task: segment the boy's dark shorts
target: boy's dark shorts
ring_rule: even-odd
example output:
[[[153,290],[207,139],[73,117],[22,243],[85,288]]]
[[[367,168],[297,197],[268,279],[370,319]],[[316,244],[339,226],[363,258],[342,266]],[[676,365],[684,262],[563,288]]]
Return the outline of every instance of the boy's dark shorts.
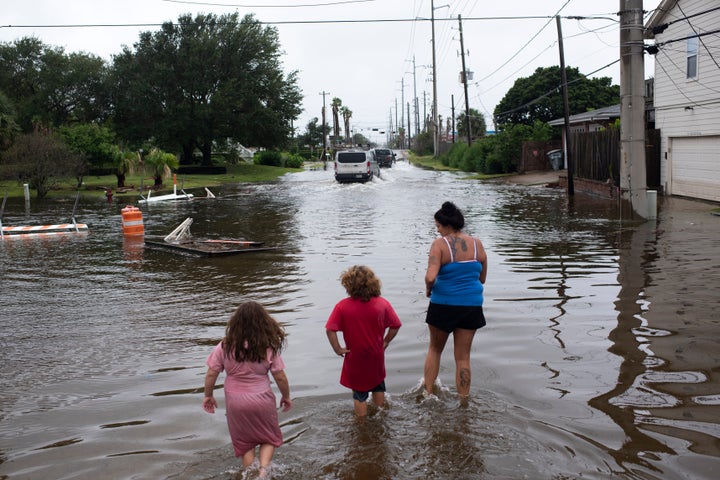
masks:
[[[362,402],[366,402],[369,396],[369,392],[386,392],[386,386],[383,380],[381,383],[372,389],[368,392],[362,392],[353,390],[353,399]]]

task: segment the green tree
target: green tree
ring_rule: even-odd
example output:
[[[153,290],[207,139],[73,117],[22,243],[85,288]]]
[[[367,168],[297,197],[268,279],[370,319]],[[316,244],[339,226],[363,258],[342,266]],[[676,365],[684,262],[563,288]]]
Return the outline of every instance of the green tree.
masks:
[[[139,152],[129,151],[124,151],[117,149],[113,156],[113,165],[115,169],[115,173],[117,180],[117,187],[121,188],[125,187],[125,182],[126,176],[132,174],[140,164],[141,160]]]
[[[23,131],[28,132],[32,131],[33,121],[42,110],[40,106],[41,100],[39,93],[42,87],[40,79],[40,73],[42,65],[42,57],[46,48],[38,38],[26,37],[17,40],[12,43],[0,43],[0,62],[3,66],[0,70],[0,88],[14,101],[17,118],[17,122]]]
[[[319,125],[319,120],[316,116],[306,124],[305,132],[298,137],[298,145],[307,145],[313,148],[319,145],[322,145],[323,137],[322,125]]]
[[[155,187],[160,187],[163,183],[163,179],[168,177],[172,174],[172,170],[179,168],[179,161],[176,155],[162,151],[161,149],[156,148],[152,148],[148,155],[144,159],[145,166],[150,170],[154,178],[154,183]]]
[[[517,79],[513,85],[496,107],[494,113],[496,126],[500,129],[505,125],[516,124],[532,125],[535,120],[546,122],[564,116],[560,66],[539,67],[531,76]],[[577,68],[566,66],[566,76],[568,84],[568,96],[571,115],[602,107],[610,106],[619,103],[619,85],[612,85],[611,77],[588,78],[581,74]]]
[[[469,110],[471,139],[476,139],[485,136],[486,132],[486,123],[483,115],[477,110],[470,108]],[[456,129],[458,133],[455,140],[457,142],[467,140],[466,116],[464,111],[456,117]]]
[[[36,130],[38,124],[47,127],[59,126],[71,122],[89,122],[104,118],[107,114],[107,96],[106,92],[107,68],[105,61],[96,56],[82,53],[66,54],[63,49],[46,45],[35,37],[25,37],[10,43],[0,43],[0,63],[3,67],[0,71],[0,87],[15,103],[17,124],[26,132]]]
[[[177,23],[165,22],[158,32],[142,32],[132,51],[127,47],[113,59],[113,87],[114,121],[119,133],[130,142],[140,143],[152,136],[160,147],[170,151],[181,151],[184,160],[191,159],[195,148],[202,150],[203,164],[210,165],[213,142],[229,138],[241,144],[272,148],[286,145],[290,140],[293,120],[299,115],[302,96],[297,85],[297,72],[283,73],[280,61],[281,53],[277,30],[273,27],[264,26],[251,15],[241,18],[236,13],[220,16],[200,14],[193,18],[189,15],[180,16]]]
[[[10,146],[13,140],[20,130],[16,120],[15,108],[9,98],[0,90],[0,151]]]
[[[350,141],[351,134],[350,127],[350,120],[353,112],[346,106],[341,106],[340,112],[343,118],[344,125],[345,131],[345,139],[346,143]]]
[[[6,165],[6,171],[11,172],[14,177],[28,184],[30,188],[36,191],[38,198],[44,198],[57,183],[59,179],[69,174],[82,170],[82,160],[81,156],[73,152],[59,139],[51,135],[36,133],[30,133],[19,136],[3,157]]]
[[[113,164],[117,153],[119,149],[116,144],[115,139],[115,134],[107,127],[92,123],[66,125],[59,128],[58,132],[66,144],[75,152],[85,155],[90,165],[96,168],[102,168]]]
[[[339,113],[342,106],[342,100],[335,96],[332,100],[331,107],[333,123],[333,127],[332,130],[334,139],[334,143],[338,142],[340,137],[342,128],[341,128],[339,120]]]

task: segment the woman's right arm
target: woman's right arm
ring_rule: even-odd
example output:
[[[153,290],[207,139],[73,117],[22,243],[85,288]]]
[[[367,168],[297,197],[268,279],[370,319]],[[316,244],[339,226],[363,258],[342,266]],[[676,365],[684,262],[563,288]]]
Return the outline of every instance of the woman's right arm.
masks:
[[[484,285],[487,277],[487,269],[488,263],[487,254],[482,243],[479,239],[475,239],[476,243],[478,246],[478,261],[481,263],[482,267],[480,275],[480,282]]]
[[[428,264],[425,276],[426,292],[426,296],[430,297],[432,289],[440,268],[442,259],[442,250],[439,240],[436,240],[432,243],[428,257]]]

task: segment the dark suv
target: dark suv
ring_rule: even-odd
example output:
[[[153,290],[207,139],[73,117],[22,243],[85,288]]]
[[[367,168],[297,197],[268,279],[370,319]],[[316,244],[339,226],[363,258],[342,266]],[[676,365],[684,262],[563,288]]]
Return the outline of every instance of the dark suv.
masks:
[[[380,167],[392,167],[395,155],[390,149],[377,148],[372,150],[372,152],[377,162]]]

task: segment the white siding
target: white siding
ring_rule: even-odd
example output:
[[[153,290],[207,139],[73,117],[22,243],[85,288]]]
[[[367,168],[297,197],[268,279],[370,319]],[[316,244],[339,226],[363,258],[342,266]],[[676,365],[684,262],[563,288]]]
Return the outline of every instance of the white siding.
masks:
[[[696,79],[686,79],[686,40],[672,41],[696,34],[716,30],[720,24],[720,10],[693,17],[686,21],[678,21],[669,26],[664,32],[654,37],[661,48],[655,57],[655,92],[654,100],[656,128],[661,129],[662,145],[661,181],[668,193],[720,201],[717,197],[720,186],[720,167],[701,168],[697,163],[701,157],[708,165],[720,165],[720,151],[717,147],[720,134],[720,66],[720,36],[713,34],[700,37],[698,57],[698,74]],[[678,0],[683,12],[675,6],[664,18],[662,22],[672,22],[694,14],[710,10],[719,6],[717,0]],[[704,174],[698,177],[698,173],[704,170]],[[700,150],[706,150],[699,157]],[[694,148],[692,142],[698,143]]]

